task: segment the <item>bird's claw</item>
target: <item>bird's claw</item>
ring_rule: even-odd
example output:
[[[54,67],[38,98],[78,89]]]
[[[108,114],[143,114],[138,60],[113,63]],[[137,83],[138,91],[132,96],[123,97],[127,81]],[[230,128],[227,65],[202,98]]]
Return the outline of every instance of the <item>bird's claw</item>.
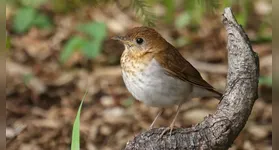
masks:
[[[164,129],[164,130],[160,135],[158,139],[158,140],[161,139],[166,132],[169,131],[169,138],[171,138],[172,132],[173,131],[173,127],[168,127]]]

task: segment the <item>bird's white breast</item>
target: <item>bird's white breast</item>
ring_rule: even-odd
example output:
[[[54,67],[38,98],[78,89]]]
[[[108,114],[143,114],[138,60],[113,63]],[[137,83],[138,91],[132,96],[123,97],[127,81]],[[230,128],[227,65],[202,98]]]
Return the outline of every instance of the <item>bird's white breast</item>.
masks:
[[[167,75],[163,69],[158,62],[154,59],[152,59],[150,64],[141,72],[139,71],[134,73],[133,77],[123,70],[122,69],[122,74],[124,82],[126,86],[129,91],[136,99],[141,101],[148,105],[158,107],[167,107],[175,105],[186,100],[189,96],[191,92],[192,88],[191,84]]]

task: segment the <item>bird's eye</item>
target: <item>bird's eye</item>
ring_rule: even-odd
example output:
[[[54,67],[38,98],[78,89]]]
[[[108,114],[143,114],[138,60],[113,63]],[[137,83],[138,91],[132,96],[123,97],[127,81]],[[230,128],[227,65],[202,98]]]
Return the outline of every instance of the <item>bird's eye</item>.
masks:
[[[136,40],[137,44],[142,44],[144,40],[141,38],[137,38]]]

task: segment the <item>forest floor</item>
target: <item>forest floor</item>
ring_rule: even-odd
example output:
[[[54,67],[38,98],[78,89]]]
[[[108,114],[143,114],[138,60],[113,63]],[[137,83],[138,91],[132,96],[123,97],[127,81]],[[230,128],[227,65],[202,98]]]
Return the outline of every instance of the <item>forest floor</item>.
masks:
[[[109,150],[122,149],[128,141],[141,132],[147,130],[159,109],[151,108],[135,100],[127,90],[122,80],[119,63],[119,59],[124,48],[119,42],[111,40],[111,36],[125,33],[129,28],[141,25],[134,17],[130,17],[116,7],[110,6],[105,9],[93,8],[84,8],[78,11],[64,14],[58,13],[50,14],[54,25],[51,31],[34,27],[24,34],[17,34],[11,30],[13,12],[7,8],[7,32],[10,38],[10,52],[6,61],[7,82],[6,91],[6,117],[7,125],[6,130],[7,150],[36,150],[49,149],[62,150],[69,149],[71,141],[72,126],[80,103],[84,93],[88,88],[88,93],[81,112],[81,148],[91,150]],[[169,41],[175,45],[180,37],[190,37],[190,42],[177,47],[184,57],[188,60],[201,72],[202,76],[218,90],[223,91],[226,85],[227,64],[226,33],[221,22],[221,15],[214,18],[204,19],[198,31],[190,31],[186,28],[177,30],[167,25],[159,24],[156,29]],[[260,60],[260,71],[261,77],[259,89],[259,98],[255,103],[252,113],[245,127],[233,144],[231,150],[241,149],[246,150],[272,150],[272,111],[271,86],[266,83],[267,78],[272,76],[272,63],[271,40],[262,42],[252,42],[253,50],[258,53]],[[61,50],[69,38],[78,34],[75,29],[77,24],[88,20],[92,20],[106,23],[108,33],[102,45],[102,52],[95,59],[87,59],[79,52],[75,52],[63,65],[59,60]],[[219,101],[213,98],[201,99],[196,98],[184,104],[176,122],[176,127],[189,127],[203,120],[205,116],[215,111]],[[159,118],[155,127],[168,126],[174,116],[176,107],[166,109],[164,114]],[[245,30],[252,41],[257,39],[256,22],[252,22]]]

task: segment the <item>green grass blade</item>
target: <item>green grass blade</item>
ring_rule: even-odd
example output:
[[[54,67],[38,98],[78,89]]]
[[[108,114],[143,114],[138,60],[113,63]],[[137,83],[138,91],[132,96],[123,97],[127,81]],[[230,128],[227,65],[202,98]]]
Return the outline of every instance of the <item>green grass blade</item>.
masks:
[[[74,122],[72,133],[71,149],[72,150],[80,150],[80,114],[83,102],[86,97],[88,91],[87,90],[83,97],[78,110],[77,115]]]

